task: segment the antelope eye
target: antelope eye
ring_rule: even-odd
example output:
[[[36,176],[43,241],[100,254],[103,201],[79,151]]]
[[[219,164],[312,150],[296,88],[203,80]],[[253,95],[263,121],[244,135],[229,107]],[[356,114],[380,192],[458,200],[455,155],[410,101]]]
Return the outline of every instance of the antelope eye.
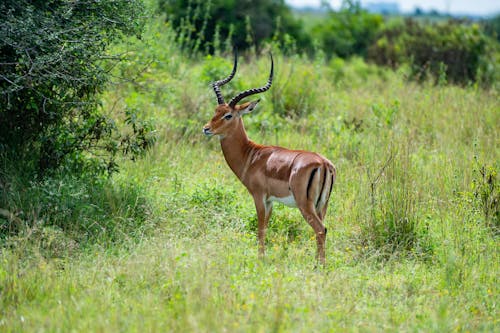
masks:
[[[231,114],[226,114],[223,118],[226,120],[228,120],[232,118],[234,116]]]

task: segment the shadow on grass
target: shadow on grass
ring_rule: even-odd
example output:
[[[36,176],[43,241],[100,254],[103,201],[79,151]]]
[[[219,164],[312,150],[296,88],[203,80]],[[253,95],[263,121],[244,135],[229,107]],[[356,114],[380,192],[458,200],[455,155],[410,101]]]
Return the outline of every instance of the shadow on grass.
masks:
[[[44,257],[61,257],[72,253],[77,249],[98,244],[105,247],[122,241],[139,239],[144,235],[154,229],[153,222],[148,218],[151,214],[151,206],[144,187],[140,184],[129,180],[119,182],[113,178],[103,178],[90,175],[56,174],[41,180],[34,180],[17,172],[0,170],[0,247],[19,247],[23,244],[37,249]]]

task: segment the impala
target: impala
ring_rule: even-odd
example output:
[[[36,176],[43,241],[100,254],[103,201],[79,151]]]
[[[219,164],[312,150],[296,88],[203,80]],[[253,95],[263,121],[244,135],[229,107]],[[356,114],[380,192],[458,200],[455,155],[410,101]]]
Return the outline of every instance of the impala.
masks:
[[[248,190],[254,199],[258,220],[259,255],[263,258],[265,251],[265,235],[274,202],[279,202],[292,207],[298,207],[304,218],[314,230],[317,242],[316,259],[325,264],[325,243],[327,230],[323,224],[332,188],[336,178],[336,170],[333,164],[326,158],[316,153],[302,150],[291,150],[276,146],[260,145],[249,140],[244,127],[242,116],[253,111],[260,100],[238,104],[243,98],[267,91],[272,85],[274,64],[271,53],[271,67],[267,84],[263,87],[246,90],[238,94],[226,104],[219,87],[229,82],[234,76],[237,68],[237,56],[235,52],[233,69],[229,76],[212,84],[218,103],[213,117],[203,128],[204,134],[208,136],[215,135],[219,137],[224,158],[231,169]]]

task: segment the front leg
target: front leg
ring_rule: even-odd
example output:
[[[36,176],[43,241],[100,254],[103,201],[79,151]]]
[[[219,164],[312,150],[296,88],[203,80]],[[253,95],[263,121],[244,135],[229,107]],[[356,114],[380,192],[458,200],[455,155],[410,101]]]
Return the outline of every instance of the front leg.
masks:
[[[263,258],[265,254],[265,238],[266,232],[268,225],[269,219],[272,212],[272,203],[267,201],[264,196],[254,196],[254,200],[257,214],[258,222],[258,230],[259,252],[259,257]]]

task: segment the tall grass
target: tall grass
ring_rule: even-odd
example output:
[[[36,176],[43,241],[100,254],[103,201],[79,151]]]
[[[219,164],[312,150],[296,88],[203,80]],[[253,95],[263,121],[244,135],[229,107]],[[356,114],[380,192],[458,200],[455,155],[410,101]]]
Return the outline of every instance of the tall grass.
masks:
[[[364,227],[363,234],[363,242],[367,243],[372,250],[379,251],[382,257],[397,254],[413,254],[427,256],[432,249],[431,241],[428,237],[424,219],[419,209],[419,196],[414,184],[417,180],[413,179],[415,172],[411,163],[407,146],[398,151],[391,152],[384,163],[374,175],[369,175],[370,179],[369,203],[365,203],[369,209],[366,217],[367,223]]]

